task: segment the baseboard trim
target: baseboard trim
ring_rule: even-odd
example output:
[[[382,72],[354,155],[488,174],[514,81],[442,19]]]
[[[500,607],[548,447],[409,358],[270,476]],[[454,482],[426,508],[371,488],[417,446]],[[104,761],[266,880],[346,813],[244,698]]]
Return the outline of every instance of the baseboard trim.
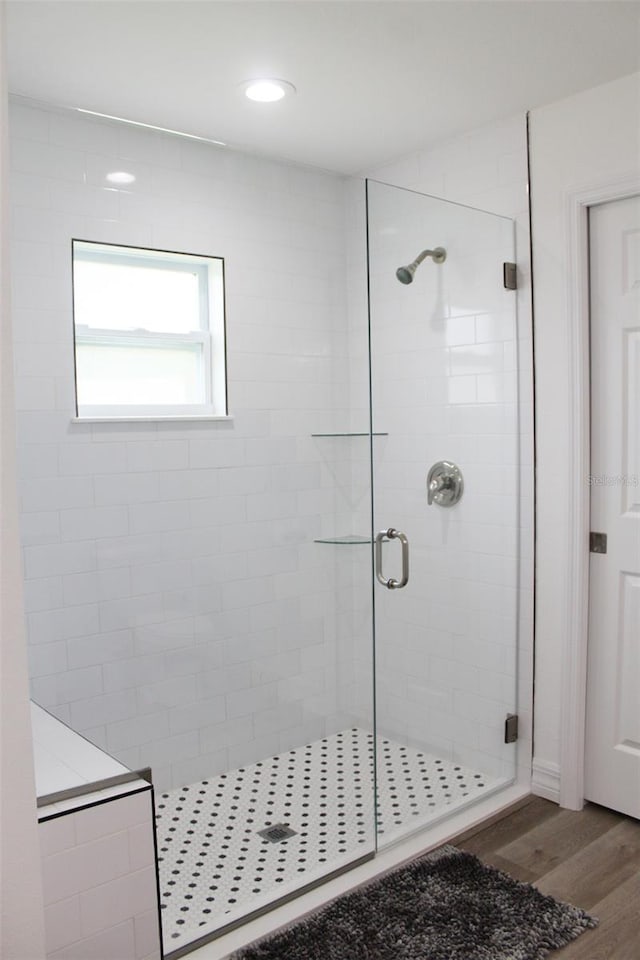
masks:
[[[560,769],[558,764],[549,761],[539,760],[534,758],[532,765],[532,771],[531,792],[535,795],[547,799],[556,803],[560,802]]]

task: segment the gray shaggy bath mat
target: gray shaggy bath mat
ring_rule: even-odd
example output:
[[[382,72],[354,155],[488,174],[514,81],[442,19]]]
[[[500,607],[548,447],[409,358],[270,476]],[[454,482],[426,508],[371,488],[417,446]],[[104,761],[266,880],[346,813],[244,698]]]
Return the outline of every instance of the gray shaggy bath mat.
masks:
[[[573,941],[583,930],[597,926],[597,921],[582,910],[549,897],[495,869],[484,865],[474,856],[447,845],[336,900],[297,923],[232,955],[234,960],[543,960],[550,952]]]

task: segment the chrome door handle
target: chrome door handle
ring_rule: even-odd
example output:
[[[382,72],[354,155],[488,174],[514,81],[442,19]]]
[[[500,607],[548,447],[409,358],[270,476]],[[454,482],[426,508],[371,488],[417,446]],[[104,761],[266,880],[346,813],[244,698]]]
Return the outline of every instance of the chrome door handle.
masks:
[[[375,542],[375,563],[377,580],[384,586],[391,590],[405,587],[408,582],[409,576],[409,545],[408,540],[405,534],[392,528],[389,528],[378,533]],[[386,579],[383,574],[382,569],[382,543],[386,540],[392,540],[394,539],[399,540],[402,546],[402,576],[399,581],[392,578]]]

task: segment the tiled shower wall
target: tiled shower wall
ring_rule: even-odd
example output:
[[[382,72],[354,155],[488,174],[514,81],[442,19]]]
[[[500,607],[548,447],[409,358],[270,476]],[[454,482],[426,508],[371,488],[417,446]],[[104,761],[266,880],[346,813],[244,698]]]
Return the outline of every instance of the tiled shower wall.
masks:
[[[358,434],[369,430],[370,417],[369,396],[368,289],[366,236],[367,229],[365,181],[355,178],[346,181],[344,189],[345,229],[345,256],[347,299],[349,378],[349,409],[345,420],[351,433]],[[341,647],[342,654],[340,684],[341,702],[348,705],[365,729],[370,723],[371,706],[372,670],[374,662],[374,634],[371,575],[373,558],[371,544],[342,548],[339,558],[350,593],[349,627]],[[343,518],[342,527],[350,533],[364,539],[369,537],[371,532],[371,455],[377,458],[380,451],[375,443],[371,450],[369,437],[356,436],[333,441],[335,456],[341,452],[349,464],[349,482],[345,485],[349,498],[349,515]],[[381,678],[376,677],[376,689]]]
[[[296,745],[354,722],[370,725],[372,648],[370,546],[314,545],[315,536],[368,535],[370,518],[367,438],[315,439],[312,432],[362,432],[368,427],[363,184],[205,146],[13,105],[14,309],[16,331],[23,533],[34,697],[130,765],[153,764],[160,785],[192,780]],[[230,423],[73,424],[72,359],[69,291],[69,238],[75,236],[223,255],[226,259],[230,400]],[[517,118],[374,172],[377,178],[517,217],[521,241],[526,227],[526,155],[523,120]],[[520,289],[518,293],[521,425],[520,708],[524,741],[528,740],[531,632],[531,344],[527,296],[527,252],[519,244]],[[389,685],[408,683],[413,666],[396,636],[396,647],[379,645],[380,719],[391,704]],[[465,680],[457,656],[443,656],[441,688],[452,702]],[[135,190],[104,189],[104,173],[125,166],[137,175]],[[408,736],[409,715],[386,730]],[[374,443],[378,463],[385,449]]]
[[[340,178],[212,147],[14,103],[12,113],[13,291],[21,510],[33,697],[131,767],[151,764],[159,787],[187,782],[290,748],[349,724],[354,717],[338,689],[351,621],[343,616],[351,595],[336,589],[339,559],[334,548],[313,544],[314,537],[334,530],[349,501],[350,463],[310,434],[342,428],[349,403],[343,228],[343,183]],[[232,420],[221,422],[75,423],[69,241],[72,237],[224,256],[226,265],[229,398]],[[105,173],[120,168],[136,174],[136,183],[124,190],[105,187]]]

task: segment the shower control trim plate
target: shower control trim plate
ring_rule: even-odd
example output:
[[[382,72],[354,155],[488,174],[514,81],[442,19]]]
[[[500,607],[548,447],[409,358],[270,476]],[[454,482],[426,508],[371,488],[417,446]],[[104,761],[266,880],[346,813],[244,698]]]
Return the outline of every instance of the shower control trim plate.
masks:
[[[427,478],[427,500],[429,505],[435,504],[442,507],[451,507],[458,503],[462,496],[464,489],[464,482],[462,472],[456,464],[445,460],[436,462],[430,469]]]

